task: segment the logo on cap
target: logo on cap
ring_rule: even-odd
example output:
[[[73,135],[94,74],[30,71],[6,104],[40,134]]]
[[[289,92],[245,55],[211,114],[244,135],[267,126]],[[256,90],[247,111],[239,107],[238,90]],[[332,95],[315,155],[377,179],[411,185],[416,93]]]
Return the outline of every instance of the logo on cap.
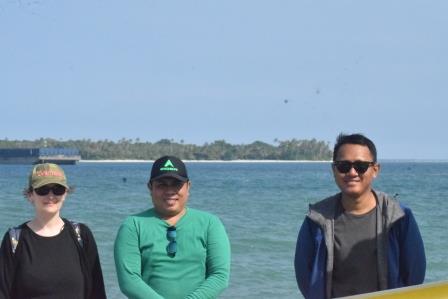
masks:
[[[64,174],[59,171],[55,170],[43,170],[41,171],[36,171],[35,175],[38,177],[57,177],[64,178]]]
[[[50,184],[58,184],[63,186],[69,188],[67,184],[66,178],[63,169],[56,164],[48,163],[39,164],[35,165],[30,175],[29,180],[29,186],[33,188],[38,188],[45,185]]]
[[[160,168],[160,171],[178,171],[178,168],[175,167],[172,162],[168,159],[165,163],[163,167]]]

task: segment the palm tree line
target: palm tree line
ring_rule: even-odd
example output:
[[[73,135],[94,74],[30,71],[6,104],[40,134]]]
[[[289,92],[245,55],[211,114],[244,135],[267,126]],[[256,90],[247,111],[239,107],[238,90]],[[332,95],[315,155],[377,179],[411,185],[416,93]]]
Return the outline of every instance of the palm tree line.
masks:
[[[222,139],[200,145],[186,143],[182,140],[178,141],[171,139],[162,139],[156,142],[142,141],[138,138],[130,139],[123,138],[117,141],[84,139],[78,140],[58,140],[50,138],[41,138],[36,140],[10,140],[6,139],[0,140],[0,148],[39,148],[44,147],[67,148],[77,148],[80,152],[82,159],[87,160],[120,160],[124,159],[141,160],[154,160],[163,155],[174,155],[185,160],[309,160],[314,161],[331,160],[332,152],[328,142],[313,139],[307,140],[292,139],[288,140],[274,140],[274,144],[258,141],[247,144],[231,144]]]

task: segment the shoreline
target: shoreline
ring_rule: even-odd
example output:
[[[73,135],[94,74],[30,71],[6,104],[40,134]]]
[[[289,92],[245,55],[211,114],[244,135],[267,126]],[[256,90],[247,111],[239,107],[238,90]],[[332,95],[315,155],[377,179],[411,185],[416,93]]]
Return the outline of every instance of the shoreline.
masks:
[[[329,163],[333,161],[327,160],[321,160],[317,161],[313,160],[183,160],[184,162],[189,163]],[[81,160],[77,163],[153,163],[155,160]]]
[[[184,162],[189,163],[331,163],[333,160],[183,160]],[[378,161],[381,163],[430,163],[448,163],[448,160],[442,159],[383,159]],[[125,159],[109,160],[79,160],[78,163],[83,163],[87,164],[92,163],[153,163],[155,160],[137,160],[131,159],[127,160]]]

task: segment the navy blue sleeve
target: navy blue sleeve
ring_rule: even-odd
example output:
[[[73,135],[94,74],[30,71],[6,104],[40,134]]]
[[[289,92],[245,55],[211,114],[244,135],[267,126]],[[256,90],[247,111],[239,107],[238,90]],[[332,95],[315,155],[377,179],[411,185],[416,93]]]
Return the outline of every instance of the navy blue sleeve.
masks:
[[[310,219],[311,218],[306,217],[300,229],[297,241],[295,256],[295,273],[298,286],[305,299],[321,299],[326,297],[326,265],[327,253],[324,236],[321,228]]]
[[[312,254],[314,251],[312,239],[311,234],[311,230],[309,220],[307,216],[303,222],[298,235],[296,246],[295,257],[294,261],[295,271],[296,278],[298,286],[303,296],[306,298],[309,291],[310,278],[312,262],[311,264]]]
[[[406,216],[399,222],[400,234],[400,271],[404,285],[407,286],[419,284],[423,283],[424,281],[426,269],[426,259],[423,241],[416,221],[411,210],[409,208],[403,207]]]
[[[322,231],[318,225],[313,222],[310,218],[306,217],[300,229],[296,246],[295,259],[295,270],[297,283],[302,294],[306,299],[325,298],[326,290],[326,282],[325,278],[326,274],[326,257],[327,255],[324,237]]]
[[[424,282],[426,267],[426,259],[423,241],[416,221],[410,209],[402,205],[401,206],[404,212],[405,216],[398,220],[392,227],[389,232],[388,267],[388,289],[420,284]]]

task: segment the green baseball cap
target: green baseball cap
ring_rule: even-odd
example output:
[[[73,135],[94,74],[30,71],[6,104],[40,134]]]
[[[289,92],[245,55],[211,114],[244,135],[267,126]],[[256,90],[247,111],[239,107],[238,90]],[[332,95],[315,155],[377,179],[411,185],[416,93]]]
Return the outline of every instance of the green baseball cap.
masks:
[[[67,183],[66,177],[64,172],[62,168],[56,164],[50,163],[45,163],[41,164],[38,164],[34,166],[32,171],[29,177],[29,187],[32,187],[34,189],[41,187],[48,184],[58,184],[63,186],[68,189],[69,187]]]

